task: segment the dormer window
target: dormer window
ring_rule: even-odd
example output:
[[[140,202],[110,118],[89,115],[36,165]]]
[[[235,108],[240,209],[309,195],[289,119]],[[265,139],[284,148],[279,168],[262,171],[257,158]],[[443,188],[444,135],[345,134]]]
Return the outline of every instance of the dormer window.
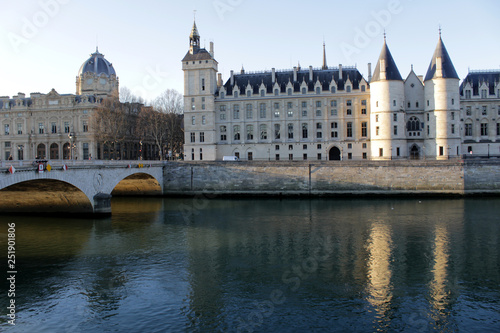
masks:
[[[304,94],[304,96],[307,92],[307,90],[304,86],[302,89],[302,94]]]
[[[366,88],[365,84],[364,86],[363,84],[361,87],[361,92],[365,92]]]
[[[263,97],[265,96],[265,90],[261,90],[260,92],[260,96]]]
[[[279,89],[275,89],[274,91],[274,95],[277,96],[279,95]]]
[[[346,86],[346,92],[349,93],[351,92],[351,86]]]
[[[252,93],[252,91],[251,90],[247,90],[247,97],[251,97]]]
[[[336,88],[337,87],[333,86],[331,88],[331,93],[336,93]]]
[[[466,90],[465,93],[465,97],[466,99],[470,99],[471,97],[471,90]]]
[[[234,98],[238,98],[238,91],[235,91],[234,94]]]
[[[482,89],[481,92],[481,98],[485,99],[486,97],[487,99],[487,91],[486,89]]]
[[[316,94],[320,94],[321,92],[321,88],[320,87],[316,87]]]

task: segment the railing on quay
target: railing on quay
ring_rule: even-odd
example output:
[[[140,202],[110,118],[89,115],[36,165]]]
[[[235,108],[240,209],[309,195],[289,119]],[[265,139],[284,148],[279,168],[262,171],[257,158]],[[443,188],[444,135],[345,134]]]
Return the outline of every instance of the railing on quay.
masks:
[[[7,172],[12,165],[17,171],[28,170],[36,170],[40,163],[44,165],[45,170],[48,164],[53,169],[62,169],[63,166],[73,169],[80,169],[100,167],[111,168],[129,168],[163,166],[168,162],[166,161],[152,160],[58,160],[37,159],[33,160],[15,160],[0,161],[0,172]]]

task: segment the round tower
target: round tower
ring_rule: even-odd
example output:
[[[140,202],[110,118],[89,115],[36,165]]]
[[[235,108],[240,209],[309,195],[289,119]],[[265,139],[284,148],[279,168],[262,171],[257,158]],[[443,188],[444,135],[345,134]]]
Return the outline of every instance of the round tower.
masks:
[[[438,159],[446,159],[457,157],[461,154],[460,118],[459,79],[448,53],[441,38],[440,34],[438,43],[424,80],[425,116],[425,139],[424,143],[425,147],[425,156]]]
[[[371,81],[370,80],[371,102],[370,131],[371,131],[371,159],[393,159],[407,157],[407,152],[404,125],[404,83],[396,64],[388,48],[384,36],[384,44]]]
[[[115,69],[111,63],[105,59],[103,54],[100,53],[96,47],[96,52],[91,55],[80,67],[76,81],[76,95],[94,95],[103,97],[113,95],[118,96],[118,78],[116,75]]]

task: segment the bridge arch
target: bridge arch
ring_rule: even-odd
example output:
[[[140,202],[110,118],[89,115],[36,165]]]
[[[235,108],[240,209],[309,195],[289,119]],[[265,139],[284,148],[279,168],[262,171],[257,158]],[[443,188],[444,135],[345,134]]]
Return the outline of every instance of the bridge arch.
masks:
[[[0,190],[0,209],[4,212],[9,213],[13,213],[21,211],[28,214],[33,213],[93,214],[94,209],[92,202],[79,188],[67,182],[53,179],[33,179],[11,185]]]

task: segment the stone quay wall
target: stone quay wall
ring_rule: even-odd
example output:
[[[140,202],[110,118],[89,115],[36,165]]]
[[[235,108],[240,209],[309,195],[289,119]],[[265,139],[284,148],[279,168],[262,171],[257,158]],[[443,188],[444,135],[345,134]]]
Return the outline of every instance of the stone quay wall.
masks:
[[[235,196],[299,195],[324,196],[347,195],[457,195],[500,194],[500,160],[447,160],[443,161],[429,160],[412,161],[406,160],[397,161],[325,161],[321,162],[295,161],[263,162],[259,161],[237,162],[180,162],[168,163],[164,169],[164,195],[196,195],[200,193]]]

